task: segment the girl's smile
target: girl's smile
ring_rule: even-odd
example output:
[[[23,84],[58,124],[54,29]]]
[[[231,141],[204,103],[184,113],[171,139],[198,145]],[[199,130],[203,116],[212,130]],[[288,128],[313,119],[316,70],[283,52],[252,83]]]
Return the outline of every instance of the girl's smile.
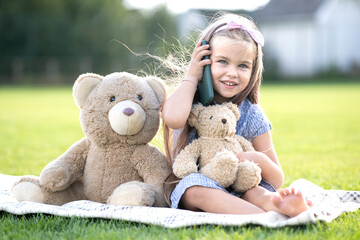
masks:
[[[215,102],[220,103],[231,100],[236,95],[244,90],[248,84],[250,80],[255,53],[255,52],[250,44],[244,41],[240,42],[221,37],[213,38],[211,50],[212,51],[211,58],[212,62],[211,67],[214,92],[214,98]]]
[[[237,83],[229,81],[221,81],[225,86],[226,87],[230,89],[235,88],[236,85],[239,85]]]

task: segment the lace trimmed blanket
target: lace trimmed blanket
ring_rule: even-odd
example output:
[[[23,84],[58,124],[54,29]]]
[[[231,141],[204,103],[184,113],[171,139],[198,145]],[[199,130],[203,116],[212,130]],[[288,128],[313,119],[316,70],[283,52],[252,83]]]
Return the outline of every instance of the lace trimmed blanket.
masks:
[[[42,213],[60,216],[69,217],[74,216],[88,218],[99,218],[114,219],[156,225],[168,228],[175,228],[198,225],[210,224],[226,226],[238,226],[250,224],[260,225],[272,228],[295,225],[300,225],[322,221],[330,222],[339,216],[344,212],[353,212],[358,210],[360,206],[360,191],[326,190],[306,180],[300,179],[293,182],[291,186],[302,191],[305,198],[311,199],[314,205],[311,209],[297,216],[292,218],[273,212],[269,212],[261,214],[247,215],[239,215],[217,214],[198,212],[167,208],[118,206],[108,205],[84,200],[71,202],[62,206],[58,206],[29,202],[19,202],[11,196],[10,189],[13,183],[18,177],[0,174],[0,211],[4,211],[10,213],[18,215]]]

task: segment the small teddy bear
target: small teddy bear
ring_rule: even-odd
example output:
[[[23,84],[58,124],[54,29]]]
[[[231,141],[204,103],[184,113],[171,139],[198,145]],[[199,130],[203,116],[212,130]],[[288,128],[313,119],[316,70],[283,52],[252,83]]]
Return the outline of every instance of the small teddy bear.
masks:
[[[77,200],[88,200],[110,204],[134,206],[167,206],[162,191],[162,184],[171,172],[164,155],[155,147],[149,144],[159,129],[160,108],[166,98],[166,90],[162,80],[154,77],[141,77],[124,72],[102,76],[91,73],[80,75],[75,82],[73,89],[73,96],[76,104],[80,109],[80,121],[85,137],[71,146],[66,152],[50,163],[44,168],[39,177],[25,176],[16,183],[12,189],[13,196],[20,201],[31,201],[57,205]]]
[[[256,164],[247,160],[240,163],[235,154],[245,151],[255,151],[250,142],[241,136],[235,134],[237,121],[240,117],[240,113],[236,105],[230,102],[219,105],[214,105],[205,107],[200,103],[193,106],[191,113],[188,120],[189,125],[196,128],[199,138],[194,140],[183,149],[177,156],[173,164],[173,172],[178,178],[183,178],[191,173],[198,172],[198,164],[199,166],[199,172],[211,179],[217,182],[225,188],[231,186],[238,192],[244,192],[258,185],[261,180],[261,168]]]

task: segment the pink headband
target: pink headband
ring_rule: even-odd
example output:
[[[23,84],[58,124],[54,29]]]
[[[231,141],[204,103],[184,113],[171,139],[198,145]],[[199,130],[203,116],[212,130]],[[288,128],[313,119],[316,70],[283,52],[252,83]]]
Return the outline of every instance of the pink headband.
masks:
[[[240,29],[245,31],[251,36],[254,41],[262,46],[264,46],[264,38],[262,34],[258,31],[254,29],[252,29],[244,25],[238,24],[234,21],[233,20],[229,22],[218,27],[212,34],[212,35],[218,32],[223,30],[227,30]]]

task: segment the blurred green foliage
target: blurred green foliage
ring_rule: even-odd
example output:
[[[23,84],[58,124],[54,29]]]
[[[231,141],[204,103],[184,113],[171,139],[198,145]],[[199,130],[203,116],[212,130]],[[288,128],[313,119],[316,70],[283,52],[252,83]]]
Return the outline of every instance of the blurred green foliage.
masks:
[[[159,7],[148,12],[142,12],[138,10],[130,10],[125,8],[122,0],[94,0],[90,1],[72,0],[57,0],[53,1],[37,0],[10,0],[12,1],[0,1],[0,84],[30,84],[73,83],[76,77],[83,72],[95,72],[104,75],[114,71],[126,71],[135,72],[145,66],[141,58],[137,57],[124,47],[121,43],[125,44],[132,50],[137,53],[146,51],[151,53],[163,46],[159,38],[167,38],[170,42],[177,33],[175,18],[169,13],[165,7]]]

